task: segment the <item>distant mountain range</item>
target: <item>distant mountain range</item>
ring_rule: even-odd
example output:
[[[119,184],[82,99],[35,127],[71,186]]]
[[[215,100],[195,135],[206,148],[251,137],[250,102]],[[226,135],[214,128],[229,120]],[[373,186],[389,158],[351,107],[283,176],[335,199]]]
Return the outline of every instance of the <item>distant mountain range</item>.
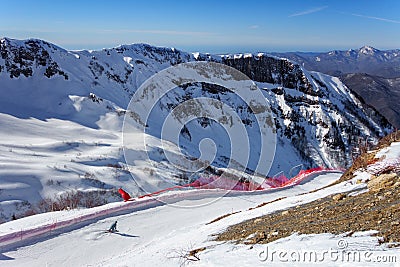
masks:
[[[382,51],[369,46],[365,46],[358,49],[353,49],[345,51],[332,51],[325,53],[306,53],[300,52],[278,53],[271,53],[277,56],[287,58],[298,63],[306,69],[321,72],[341,78],[344,83],[368,104],[372,106],[388,119],[395,127],[400,128],[400,106],[398,101],[400,94],[400,85],[399,81],[400,75],[400,49],[388,50]]]
[[[284,57],[296,62],[308,70],[313,70],[325,73],[334,76],[339,76],[350,73],[366,73],[370,75],[388,78],[395,78],[400,77],[400,49],[382,51],[369,46],[365,46],[358,49],[352,49],[345,51],[339,51],[337,50],[324,53],[306,52],[273,53],[272,54],[280,57]]]

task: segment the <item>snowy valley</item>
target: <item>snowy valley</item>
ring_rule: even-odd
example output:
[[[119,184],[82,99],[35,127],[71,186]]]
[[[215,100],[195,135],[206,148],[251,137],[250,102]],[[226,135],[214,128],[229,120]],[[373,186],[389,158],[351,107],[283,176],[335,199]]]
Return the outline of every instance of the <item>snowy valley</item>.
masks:
[[[56,45],[37,39],[21,40],[2,38],[0,44],[0,239],[8,240],[0,255],[0,266],[63,266],[67,261],[69,266],[175,266],[192,262],[194,266],[231,266],[244,256],[246,265],[262,264],[262,245],[235,244],[230,242],[216,242],[214,238],[230,225],[341,193],[352,195],[365,193],[370,174],[360,172],[350,179],[333,185],[342,175],[336,171],[326,171],[308,176],[298,185],[282,189],[247,192],[212,189],[200,190],[190,188],[162,193],[156,197],[137,197],[177,185],[185,185],[200,177],[216,175],[224,171],[238,180],[242,177],[275,177],[283,173],[289,178],[294,177],[299,171],[319,167],[341,170],[348,168],[361,153],[360,148],[369,148],[395,129],[379,112],[361,100],[336,77],[306,69],[289,60],[266,54],[215,55],[183,52],[175,49],[139,44],[127,45],[96,51],[68,51]],[[147,80],[162,71],[180,64],[198,62],[221,64],[244,73],[258,86],[263,101],[268,102],[273,134],[274,156],[269,163],[258,161],[264,149],[260,144],[257,115],[238,94],[219,85],[202,82],[189,82],[172,89],[151,106],[151,112],[142,129],[132,129],[128,145],[123,132],[127,117],[140,121],[129,108],[131,99]],[[180,104],[191,99],[206,99],[208,106],[217,101],[225,105],[218,120],[202,116],[188,121],[178,133],[178,143],[162,142],[162,125]],[[326,233],[311,235],[294,234],[272,243],[275,249],[301,244],[312,249],[332,247],[345,237]],[[374,232],[360,232],[351,236],[352,243],[391,256],[399,252],[394,249],[386,251]],[[194,161],[203,156],[203,147],[212,148],[215,157],[200,162],[210,165],[192,174],[187,164],[184,171],[169,160],[183,156]],[[246,142],[250,145],[248,163],[232,156],[233,146],[240,146]],[[33,234],[31,238],[16,240],[17,232],[34,232],[50,226],[51,232],[44,234]],[[241,126],[247,135],[233,142],[226,130]],[[120,233],[105,233],[104,229],[115,220],[119,221]],[[135,200],[122,203],[117,188],[124,188]],[[393,142],[387,158],[400,156],[397,143]],[[258,173],[258,164],[269,164],[266,173]],[[230,167],[230,161],[244,169],[243,174]],[[224,117],[228,109],[237,115]],[[212,140],[213,145],[202,143],[205,139]],[[154,90],[145,95],[150,98]]]

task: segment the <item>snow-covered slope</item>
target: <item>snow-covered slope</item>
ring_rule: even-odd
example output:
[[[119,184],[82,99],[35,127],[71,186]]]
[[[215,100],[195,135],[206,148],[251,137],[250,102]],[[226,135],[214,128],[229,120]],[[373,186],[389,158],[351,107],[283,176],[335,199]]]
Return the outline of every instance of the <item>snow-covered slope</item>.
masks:
[[[380,240],[375,231],[367,231],[345,235],[321,234],[303,235],[295,234],[268,244],[248,245],[213,241],[214,237],[231,225],[250,219],[311,202],[333,194],[344,192],[360,193],[367,187],[364,183],[356,183],[356,179],[325,187],[339,178],[340,174],[327,173],[315,177],[308,182],[283,191],[273,191],[261,194],[253,193],[227,195],[221,198],[198,196],[196,191],[188,192],[185,198],[181,198],[180,193],[166,194],[164,199],[171,199],[175,205],[154,204],[142,205],[140,200],[134,203],[138,208],[129,213],[116,215],[79,224],[61,231],[53,230],[32,241],[23,242],[10,247],[2,247],[0,256],[1,266],[177,266],[188,261],[194,266],[257,266],[265,264],[279,266],[289,260],[291,265],[307,266],[317,261],[332,266],[376,266],[376,260],[385,258],[388,263],[399,263],[398,248],[390,249],[380,244]],[[90,210],[75,210],[42,214],[7,223],[0,225],[0,234],[23,230],[42,224],[56,224],[63,220],[85,215]],[[117,219],[119,232],[110,234],[105,230]],[[97,212],[116,204],[109,204],[103,207],[94,208]],[[359,253],[361,259],[356,258]],[[307,257],[312,254],[312,258]]]
[[[260,195],[227,196],[223,198],[203,197],[195,199],[196,191],[192,197],[188,196],[173,205],[149,206],[127,214],[94,221],[83,228],[76,229],[63,235],[58,235],[54,238],[46,239],[39,239],[41,242],[11,250],[7,249],[1,251],[2,255],[4,266],[41,266],[57,264],[66,264],[76,266],[89,265],[102,266],[156,266],[160,265],[175,266],[179,263],[180,258],[168,258],[175,253],[193,246],[198,247],[209,243],[209,235],[220,231],[230,224],[273,210],[293,205],[301,201],[309,201],[322,195],[332,193],[330,189],[312,196],[295,196],[326,185],[338,178],[338,174],[331,174],[321,176],[306,184],[283,191],[279,191]],[[64,211],[54,213],[42,214],[3,224],[0,227],[0,233],[12,232],[16,229],[25,229],[35,225],[60,221],[64,217],[79,216],[79,211]],[[284,196],[290,197],[281,203],[249,212],[245,212],[247,208],[255,207],[259,202],[271,201]],[[221,221],[209,225],[205,225],[223,214],[242,210],[244,212]],[[115,234],[103,233],[117,219],[119,232]],[[24,255],[36,255],[40,253],[40,257],[25,257]],[[349,190],[354,187],[345,188]]]
[[[136,182],[148,184],[147,190],[161,189],[174,183],[187,182],[188,175],[170,164],[165,156],[163,148],[176,153],[180,151],[173,143],[167,148],[160,145],[158,128],[167,114],[180,102],[196,97],[204,97],[224,102],[236,112],[247,130],[256,122],[253,115],[233,92],[211,84],[194,83],[174,89],[156,104],[146,132],[137,131],[137,142],[143,142],[143,137],[150,141],[151,149],[133,151],[135,162],[127,166],[123,157],[122,125],[127,106],[132,96],[143,82],[159,71],[180,63],[204,60],[222,63],[240,70],[256,82],[271,106],[277,128],[277,141],[276,156],[269,175],[273,175],[281,171],[288,172],[295,165],[304,164],[304,168],[320,165],[337,167],[349,165],[351,158],[351,147],[361,139],[369,137],[373,141],[391,129],[379,115],[365,108],[337,78],[313,72],[308,72],[290,61],[264,55],[213,56],[198,54],[194,55],[173,49],[156,47],[144,44],[127,45],[99,51],[69,51],[41,40],[16,40],[4,38],[0,41],[0,191],[0,221],[8,220],[14,213],[18,216],[38,212],[37,203],[44,198],[48,199],[41,203],[42,210],[52,209],[50,198],[64,201],[66,196],[76,197],[76,192],[85,192],[85,199],[93,205],[115,200],[117,187],[123,186],[134,196],[142,193]],[[216,122],[199,118],[188,123],[181,133],[179,147],[183,153],[191,157],[198,157],[200,140],[210,137],[221,146],[213,163],[214,167],[225,167],[230,158],[230,144],[226,135]],[[258,139],[250,131],[248,138],[255,152],[251,155],[247,170],[251,174],[256,166]],[[206,172],[215,172],[212,167]]]

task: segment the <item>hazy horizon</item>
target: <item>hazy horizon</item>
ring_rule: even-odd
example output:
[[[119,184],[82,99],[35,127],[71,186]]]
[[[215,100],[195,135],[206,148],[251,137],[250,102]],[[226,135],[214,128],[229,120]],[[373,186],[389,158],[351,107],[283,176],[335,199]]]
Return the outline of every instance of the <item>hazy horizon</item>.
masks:
[[[67,1],[57,1],[41,0],[35,1],[23,0],[17,1],[2,1],[2,8],[6,11],[0,18],[0,35],[11,38],[20,39],[36,38],[46,40],[69,50],[96,50],[134,43],[146,43],[157,46],[173,47],[190,52],[226,53],[249,52],[324,52],[334,50],[358,49],[366,44],[381,50],[400,49],[400,36],[396,33],[400,32],[400,2],[387,0],[379,1],[366,0],[361,2],[340,0],[336,1],[323,0],[318,2],[309,0],[261,1],[251,0],[241,3],[225,1],[216,2],[205,0],[200,3],[193,1],[169,1],[153,0],[151,4],[141,1],[129,1],[116,4],[107,0]]]
[[[338,47],[326,48],[315,47],[315,49],[309,48],[297,48],[289,49],[291,48],[279,47],[274,48],[268,47],[263,48],[261,47],[226,47],[204,46],[200,47],[192,46],[169,46],[160,44],[144,43],[146,44],[158,47],[163,47],[174,48],[185,52],[192,53],[201,52],[199,53],[220,54],[228,54],[251,53],[258,53],[262,52],[269,53],[292,53],[290,52],[299,53],[323,53],[333,51],[346,51],[352,49],[358,49],[362,47]],[[121,45],[126,45],[141,44],[139,43],[124,43],[113,46],[111,45],[97,45],[99,46],[84,48],[86,47],[64,46],[59,44],[42,38],[36,37],[32,37],[24,39],[9,37],[11,36],[0,36],[0,38],[6,38],[18,40],[37,39],[52,43],[65,49],[69,51],[94,50],[110,49],[117,47]],[[384,51],[387,50],[395,50],[400,48],[381,48],[372,46],[376,49]],[[370,46],[371,45],[365,44],[364,46]]]

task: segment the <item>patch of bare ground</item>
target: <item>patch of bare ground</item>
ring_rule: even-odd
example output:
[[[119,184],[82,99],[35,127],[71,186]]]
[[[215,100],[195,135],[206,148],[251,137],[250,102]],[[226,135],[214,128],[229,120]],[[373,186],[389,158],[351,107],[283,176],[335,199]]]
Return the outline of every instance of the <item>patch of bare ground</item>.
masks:
[[[292,233],[309,234],[328,233],[339,234],[349,232],[353,232],[371,230],[375,230],[379,231],[379,236],[383,236],[383,242],[400,242],[400,189],[399,176],[396,175],[392,186],[375,191],[371,191],[354,196],[350,196],[346,194],[340,194],[334,195],[303,205],[290,209],[278,212],[246,221],[230,227],[224,232],[215,237],[217,241],[224,241],[233,240],[244,244],[267,243],[291,235]]]

